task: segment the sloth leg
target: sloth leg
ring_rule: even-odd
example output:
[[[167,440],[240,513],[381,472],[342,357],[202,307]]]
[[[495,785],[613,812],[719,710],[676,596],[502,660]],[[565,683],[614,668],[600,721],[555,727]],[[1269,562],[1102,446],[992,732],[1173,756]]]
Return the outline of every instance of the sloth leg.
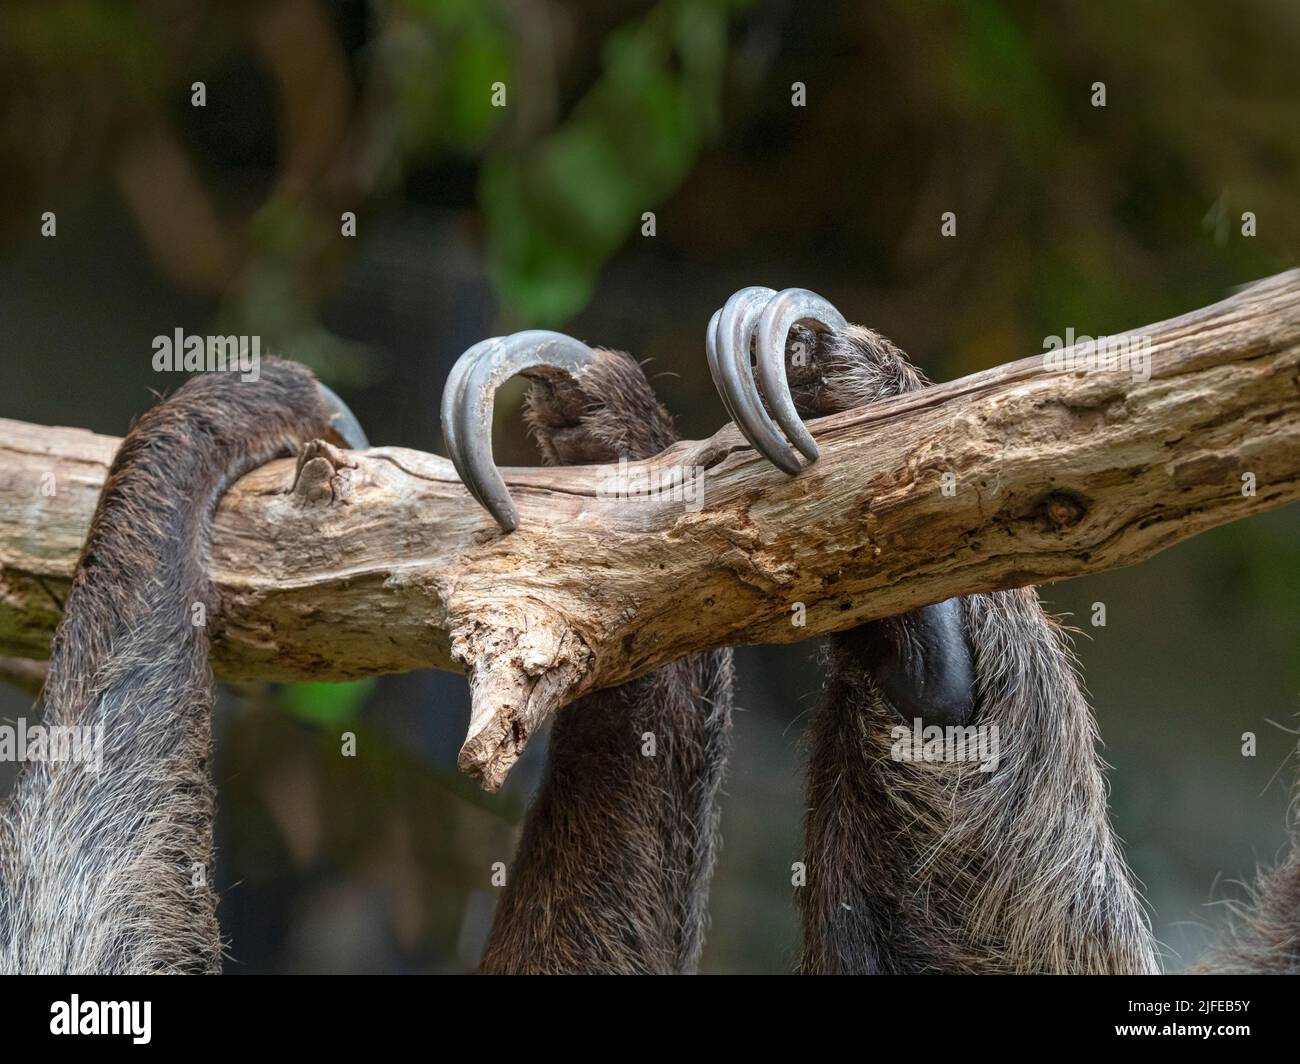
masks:
[[[480,969],[490,973],[676,973],[696,970],[707,923],[707,895],[716,851],[718,798],[730,733],[731,659],[729,650],[693,655],[628,684],[588,696],[561,711],[554,720],[545,778],[531,805]],[[452,424],[449,448],[459,452],[471,490],[481,489],[505,528],[511,515],[472,451],[483,452],[485,392],[511,372],[525,372],[532,380],[526,419],[547,464],[592,464],[653,456],[677,439],[672,423],[634,359],[546,333],[542,350],[535,333],[472,348],[465,358],[481,364],[455,370],[447,388],[461,397],[444,403],[444,425]]]
[[[194,623],[196,605],[209,615],[215,605],[207,571],[211,516],[225,490],[246,472],[317,437],[362,448],[365,436],[346,407],[302,366],[267,358],[255,383],[226,374],[198,375],[141,417],[126,436],[108,473],[53,643],[43,699],[45,727],[81,727],[101,759],[97,765],[38,760],[23,767],[8,805],[0,811],[0,971],[56,973],[191,973],[220,971],[222,949],[212,885],[214,792],[208,771],[213,683],[208,664],[208,627]]]
[[[805,938],[802,965],[804,972],[883,972],[1152,971],[1157,967],[1149,928],[1109,824],[1093,724],[1061,629],[1044,614],[1032,588],[957,599],[832,636],[825,651],[826,691],[811,724],[805,852],[808,883],[797,891]],[[710,362],[727,404],[754,445],[785,468],[800,461],[790,448],[773,456],[767,427],[778,425],[801,455],[815,461],[816,443],[793,423],[919,388],[929,383],[893,344],[873,331],[849,324],[813,293],[791,290],[729,304],[710,324]],[[946,726],[934,760],[914,737],[930,725]],[[737,398],[754,381],[753,356],[766,405]]]

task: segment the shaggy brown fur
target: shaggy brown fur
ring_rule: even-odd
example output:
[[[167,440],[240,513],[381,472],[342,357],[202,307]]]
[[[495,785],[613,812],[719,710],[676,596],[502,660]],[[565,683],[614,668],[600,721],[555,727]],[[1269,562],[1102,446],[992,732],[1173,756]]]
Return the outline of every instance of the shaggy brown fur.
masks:
[[[490,973],[682,973],[696,970],[707,924],[707,896],[717,845],[717,803],[730,732],[731,658],[729,650],[691,656],[625,686],[591,695],[560,712],[553,727],[547,775],[529,813],[481,968]],[[560,374],[532,386],[527,419],[549,464],[602,463],[653,456],[675,440],[672,424],[635,361],[621,353],[601,351],[596,365],[583,372],[576,385]],[[642,735],[655,735],[656,756],[644,756]]]
[[[212,887],[214,794],[208,772],[213,684],[208,665],[208,631],[192,624],[192,607],[201,602],[211,617],[214,602],[206,570],[212,513],[225,490],[244,473],[312,438],[334,439],[312,375],[300,366],[268,358],[257,383],[244,383],[232,374],[199,375],[141,418],[126,437],[109,472],[54,641],[43,697],[45,725],[103,725],[103,767],[95,774],[76,763],[33,762],[24,766],[8,805],[0,811],[0,972],[89,973],[217,972],[221,966],[221,942]]]
[[[960,605],[976,679],[975,725],[998,725],[1002,758],[991,773],[973,763],[902,761],[891,758],[892,728],[904,722],[882,691],[889,679],[878,672],[880,641],[906,630],[907,618],[870,624],[832,638],[826,655],[827,689],[811,726],[805,854],[809,882],[797,892],[805,934],[802,968],[805,973],[886,972],[1153,972],[1157,967],[1155,947],[1143,910],[1109,824],[1095,730],[1065,638],[1029,588],[967,597]],[[806,366],[790,366],[791,383],[801,415],[816,416],[921,387],[928,383],[891,343],[869,330],[853,327],[845,335],[795,336],[813,356]]]

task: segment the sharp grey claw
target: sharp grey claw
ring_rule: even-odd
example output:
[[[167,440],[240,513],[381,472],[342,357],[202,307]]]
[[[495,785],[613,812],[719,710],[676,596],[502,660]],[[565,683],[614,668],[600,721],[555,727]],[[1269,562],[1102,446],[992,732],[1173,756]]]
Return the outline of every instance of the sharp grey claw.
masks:
[[[491,435],[495,391],[504,381],[517,374],[542,367],[560,369],[572,375],[589,365],[595,356],[591,348],[570,336],[545,330],[532,330],[481,342],[463,353],[448,378],[441,405],[442,428],[451,459],[466,487],[507,533],[518,527],[518,513],[493,459]]]
[[[440,416],[441,425],[449,456],[462,483],[480,504],[486,506],[478,492],[476,485],[470,482],[463,460],[460,444],[456,432],[456,414],[463,392],[465,378],[469,370],[486,351],[502,342],[504,337],[495,337],[479,342],[464,352],[454,365],[445,383],[441,401]]]
[[[744,435],[756,449],[785,472],[793,474],[800,470],[797,454],[781,436],[760,401],[751,366],[751,344],[763,307],[776,293],[770,288],[754,286],[736,292],[711,320],[706,345],[711,372],[729,413]]]
[[[757,363],[759,380],[775,418],[794,445],[812,462],[819,457],[818,447],[797,413],[789,387],[785,362],[785,345],[790,329],[797,323],[803,323],[820,331],[841,330],[847,327],[847,322],[834,306],[823,298],[808,290],[792,288],[775,295],[763,309],[757,328]]]
[[[726,384],[726,376],[719,361],[716,334],[723,308],[719,308],[712,316],[706,329],[706,355],[712,379],[729,417],[735,423],[737,419],[728,395],[729,390]]]
[[[327,414],[327,419],[331,427],[348,448],[354,450],[366,450],[370,446],[367,437],[358,420],[343,400],[331,389],[318,381],[317,387]]]

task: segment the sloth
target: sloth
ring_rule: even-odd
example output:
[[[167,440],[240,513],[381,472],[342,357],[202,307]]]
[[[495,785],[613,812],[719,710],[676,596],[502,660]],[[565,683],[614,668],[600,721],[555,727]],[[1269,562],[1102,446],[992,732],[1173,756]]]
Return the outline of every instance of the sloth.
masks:
[[[1153,936],[1109,822],[1094,726],[1063,631],[1043,611],[1032,588],[963,597],[833,636],[825,655],[826,693],[810,727],[805,854],[809,881],[800,891],[804,973],[1156,972]],[[213,693],[207,630],[191,623],[194,604],[214,605],[206,567],[212,513],[225,490],[246,471],[318,437],[363,449],[366,437],[344,405],[299,365],[268,359],[256,385],[224,375],[197,376],[133,426],[111,467],[56,634],[43,698],[46,724],[103,726],[105,769],[37,762],[26,765],[0,818],[0,972],[219,972],[223,948],[211,884],[214,794],[207,766]],[[620,687],[590,695],[557,715],[544,782],[529,811],[480,969],[484,972],[693,972],[702,949],[731,716],[731,656],[725,650],[694,655]],[[747,290],[716,315],[709,332],[709,360],[728,408],[754,445],[791,473],[799,459],[774,429],[772,415],[809,459],[816,446],[799,421],[924,386],[927,381],[887,339],[847,322],[811,294]],[[504,375],[523,371],[533,380],[526,417],[548,464],[590,463],[652,456],[675,439],[671,420],[631,357],[534,332],[478,345],[454,370],[443,418],[453,459],[470,489],[507,528],[515,517],[472,409]],[[1300,847],[1256,885],[1256,902],[1205,963],[1207,970],[1295,973],[1300,965]],[[898,761],[891,756],[893,729],[905,721],[999,727],[1004,750],[991,773],[969,764]],[[756,333],[761,399],[754,383],[749,354]],[[641,755],[646,731],[657,737],[657,757]]]
[[[1109,820],[1096,732],[1065,632],[1043,609],[1033,587],[957,598],[833,635],[824,653],[825,689],[810,726],[804,854],[808,882],[796,894],[804,935],[801,969],[804,973],[1146,973],[1159,971],[1156,944]],[[828,303],[808,291],[750,288],[734,295],[708,326],[709,363],[726,406],[753,445],[788,473],[801,468],[791,444],[813,461],[817,446],[800,421],[925,387],[929,382],[895,345],[875,331],[850,324]],[[1256,883],[1254,903],[1224,937],[1200,970],[1293,974],[1300,970],[1300,839],[1293,838],[1290,858]],[[895,728],[914,722],[997,728],[1002,752],[991,772],[976,763],[895,759]],[[764,392],[755,388],[753,357]]]
[[[1109,823],[1093,725],[1061,632],[1044,614],[1033,592],[1021,590],[939,603],[831,638],[826,699],[811,728],[805,856],[808,883],[798,894],[804,927],[803,972],[1037,971],[1144,972],[1156,970],[1156,947]],[[715,315],[707,333],[709,362],[727,408],[750,441],[789,474],[799,472],[799,457],[777,433],[762,397],[806,454],[816,446],[799,420],[923,386],[926,381],[891,344],[872,332],[850,328],[825,301],[747,288]],[[611,380],[602,368],[612,356],[557,334],[535,332],[485,342],[468,352],[449,378],[442,414],[449,450],[467,487],[509,531],[519,519],[473,425],[490,423],[490,390],[513,371],[535,377],[529,418],[548,461],[590,462],[651,455],[672,441],[667,430],[628,446],[649,409],[668,422],[641,376]],[[588,817],[564,833],[554,827],[552,786],[572,740],[566,733],[577,718],[572,707],[557,715],[551,773],[528,819],[513,880],[502,902],[484,970],[513,970],[495,954],[507,928],[531,918],[535,927],[550,919],[548,900],[563,887],[619,896],[624,884],[569,856],[568,839],[594,833]],[[892,761],[892,729],[903,718],[933,724],[999,724],[1009,749],[991,775],[961,764]],[[626,729],[619,748],[609,745],[574,769],[572,785],[603,776],[602,763],[650,772],[629,741]],[[755,387],[749,352],[756,332],[761,340],[779,336],[778,358],[799,350],[791,387],[772,375],[772,358],[757,360],[764,396]],[[666,794],[715,792],[721,769],[698,759],[674,776]],[[638,906],[675,909],[677,900],[650,896],[637,889]],[[574,423],[587,427],[579,446],[563,446]],[[700,852],[701,880],[708,878],[713,846]],[[526,970],[556,970],[545,954]],[[720,756],[725,746],[702,747]]]
[[[192,624],[196,603],[210,615],[215,601],[207,570],[212,515],[222,495],[243,473],[320,437],[357,450],[367,446],[364,432],[343,403],[300,365],[268,358],[256,383],[225,374],[198,375],[134,424],[110,468],[54,639],[43,695],[45,725],[102,727],[103,768],[94,774],[73,763],[27,763],[0,815],[0,973],[215,973],[221,970],[223,949],[212,886],[214,791],[208,770],[213,692],[207,627]],[[568,709],[554,730],[545,783],[532,806],[481,968],[487,972],[690,972],[697,966],[707,919],[707,890],[716,847],[717,801],[730,727],[731,658],[727,650],[691,656],[632,683],[587,697]],[[590,462],[656,453],[675,439],[671,421],[636,363],[626,355],[597,350],[578,379],[549,369],[536,377],[527,416],[548,463]],[[645,732],[657,736],[657,757],[640,756]]]
[[[1146,972],[1157,969],[1152,935],[1109,824],[1093,725],[1061,632],[1044,614],[1031,589],[951,600],[831,638],[827,697],[812,726],[805,853],[807,885],[800,890],[805,972],[1045,971]],[[714,848],[671,847],[653,831],[635,849],[648,851],[648,869],[662,868],[661,851],[699,855],[698,874],[686,875],[679,861],[659,884],[645,874],[627,891],[627,871],[579,855],[588,848],[600,854],[610,802],[601,796],[570,820],[559,783],[577,792],[612,775],[647,781],[647,789],[626,795],[640,825],[668,798],[668,833],[699,822],[675,813],[681,794],[716,794],[725,743],[699,742],[700,706],[685,705],[675,720],[656,719],[687,749],[692,759],[660,768],[631,742],[648,713],[631,707],[636,725],[619,722],[607,692],[557,715],[549,775],[533,808],[484,962],[484,970],[568,970],[569,953],[551,954],[542,932],[556,920],[551,899],[586,892],[574,923],[636,899],[623,933],[639,943],[647,914],[684,911],[669,885],[707,882]],[[669,421],[632,361],[555,333],[533,332],[486,341],[468,351],[449,377],[442,413],[449,450],[466,486],[508,532],[519,521],[476,425],[491,424],[491,390],[514,371],[534,378],[528,417],[548,462],[593,462],[649,456],[672,442]],[[761,404],[749,363],[752,336],[781,336],[777,355],[803,350],[789,392],[760,357],[766,396],[788,396],[781,423],[803,429],[800,419],[923,386],[924,379],[893,346],[872,332],[848,328],[829,305],[747,288],[715,315],[707,334],[709,361],[726,406],[751,442],[789,473],[801,467]],[[999,724],[1009,749],[991,775],[961,764],[892,761],[892,727],[914,717],[928,724]],[[522,939],[538,943],[542,951],[520,969],[498,952],[508,942],[517,964]],[[659,701],[680,702],[664,685],[682,683],[672,665],[655,676]],[[606,722],[601,746],[574,736],[577,729],[596,730],[596,718]],[[814,312],[840,327],[813,333]],[[645,970],[632,963],[602,970]],[[805,429],[801,446],[816,452]]]

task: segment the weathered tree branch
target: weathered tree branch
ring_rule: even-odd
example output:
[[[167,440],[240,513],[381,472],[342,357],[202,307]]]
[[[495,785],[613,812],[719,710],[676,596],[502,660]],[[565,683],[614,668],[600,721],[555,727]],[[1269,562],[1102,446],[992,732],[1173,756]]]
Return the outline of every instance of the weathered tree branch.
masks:
[[[734,643],[795,641],[956,595],[1054,580],[1130,564],[1207,528],[1300,499],[1300,270],[1266,280],[1212,307],[1128,335],[1150,341],[1150,379],[1138,380],[1130,368],[1050,369],[1039,356],[813,423],[823,457],[798,477],[786,477],[755,454],[732,427],[627,468],[629,476],[663,476],[683,467],[703,469],[704,508],[694,511],[671,491],[609,499],[595,468],[507,470],[523,526],[506,536],[467,495],[446,460],[398,447],[348,455],[318,443],[297,464],[274,462],[243,479],[227,496],[216,519],[213,567],[223,606],[214,623],[215,667],[224,678],[340,679],[424,667],[469,669],[475,708],[460,764],[490,788],[498,786],[528,737],[558,707],[593,688],[628,680],[691,651]],[[117,439],[0,420],[0,654],[43,657]]]

